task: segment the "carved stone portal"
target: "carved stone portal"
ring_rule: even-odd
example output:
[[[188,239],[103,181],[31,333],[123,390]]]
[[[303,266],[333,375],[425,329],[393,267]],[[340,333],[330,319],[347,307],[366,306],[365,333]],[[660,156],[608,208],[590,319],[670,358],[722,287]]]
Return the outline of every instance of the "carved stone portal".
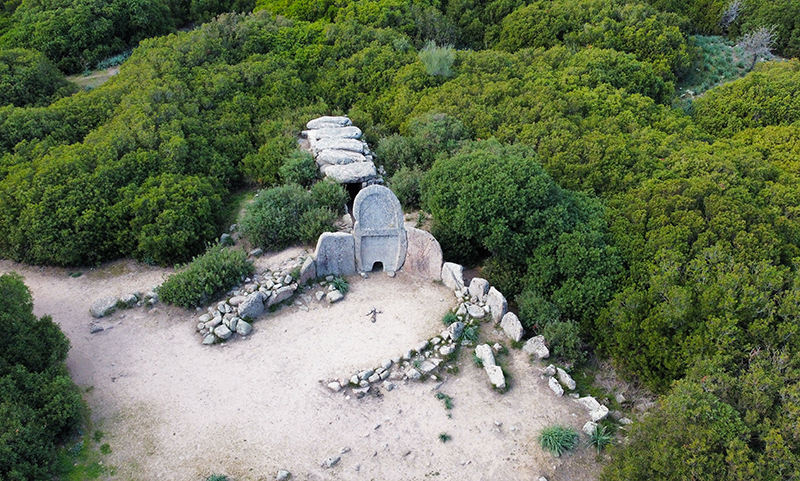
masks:
[[[372,185],[360,191],[355,198],[353,206],[355,249],[357,267],[360,272],[372,271],[380,262],[385,272],[397,272],[404,264],[407,248],[407,239],[404,227],[402,208],[397,198],[391,190],[379,185]]]

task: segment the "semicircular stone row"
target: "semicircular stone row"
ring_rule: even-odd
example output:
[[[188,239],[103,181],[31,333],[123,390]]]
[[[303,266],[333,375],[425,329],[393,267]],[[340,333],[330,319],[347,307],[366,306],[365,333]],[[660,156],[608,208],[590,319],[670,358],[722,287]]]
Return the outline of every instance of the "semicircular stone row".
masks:
[[[357,127],[352,125],[352,121],[348,117],[340,116],[324,116],[309,121],[306,126],[307,130],[301,131],[301,139],[307,140],[307,150],[311,153],[324,176],[329,177],[339,183],[360,183],[369,185],[383,182],[374,163],[374,157],[367,144],[361,139],[362,131]]]

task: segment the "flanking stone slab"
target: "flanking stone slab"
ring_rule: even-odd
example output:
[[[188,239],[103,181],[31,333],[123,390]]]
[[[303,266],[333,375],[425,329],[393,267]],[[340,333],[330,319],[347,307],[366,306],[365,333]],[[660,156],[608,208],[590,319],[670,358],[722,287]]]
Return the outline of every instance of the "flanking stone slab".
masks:
[[[463,266],[454,263],[444,262],[443,265],[441,275],[443,284],[454,291],[460,291],[464,289]]]
[[[443,256],[440,244],[431,233],[412,227],[406,227],[407,245],[407,250],[404,264],[403,265],[403,271],[412,275],[436,281],[441,279]]]
[[[360,162],[343,165],[330,165],[325,167],[323,171],[324,174],[339,183],[361,183],[366,182],[377,177],[377,172],[374,163],[370,162]]]
[[[316,275],[321,278],[328,275],[343,276],[352,275],[356,273],[355,253],[355,244],[353,235],[346,233],[338,232],[336,233],[323,233],[318,240],[314,257],[316,264]]]
[[[320,152],[329,149],[349,151],[361,154],[365,154],[370,153],[367,144],[363,141],[358,139],[342,138],[323,138],[321,139],[309,141],[311,149],[315,152]]]
[[[317,278],[316,269],[316,263],[312,257],[305,258],[305,260],[300,270],[298,281],[298,285],[302,286],[312,280]]]
[[[354,201],[353,214],[355,221],[353,229],[353,235],[355,242],[355,253],[356,263],[359,271],[363,272],[372,271],[376,263],[381,263],[385,272],[396,272],[402,267],[405,260],[407,249],[407,239],[403,221],[402,208],[398,199],[390,189],[379,185],[372,185],[360,190]]]

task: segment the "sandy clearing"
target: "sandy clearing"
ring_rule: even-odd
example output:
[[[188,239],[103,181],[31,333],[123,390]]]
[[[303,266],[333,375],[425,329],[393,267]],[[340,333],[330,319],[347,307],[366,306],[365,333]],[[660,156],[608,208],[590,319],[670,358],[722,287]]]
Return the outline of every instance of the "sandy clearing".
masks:
[[[198,313],[165,306],[150,310],[138,308],[114,314],[108,321],[113,329],[89,335],[89,305],[98,298],[146,289],[159,283],[171,271],[127,261],[114,262],[72,279],[64,269],[30,267],[0,260],[0,272],[18,271],[33,291],[36,315],[52,314],[73,343],[67,364],[77,384],[92,389],[86,394],[97,427],[103,430],[113,450],[105,462],[117,467],[116,480],[201,480],[213,473],[227,474],[232,481],[273,479],[278,469],[288,469],[296,479],[391,480],[455,479],[476,480],[529,480],[544,475],[551,479],[593,480],[597,470],[593,452],[585,448],[559,459],[542,452],[534,439],[542,427],[558,422],[580,428],[587,418],[583,408],[567,398],[556,398],[521,351],[513,351],[502,360],[512,376],[512,389],[504,395],[491,390],[482,370],[471,364],[471,351],[462,348],[459,374],[448,375],[439,389],[453,398],[452,419],[434,394],[435,382],[401,384],[393,391],[358,399],[331,393],[318,381],[339,378],[398,354],[442,330],[441,317],[455,302],[449,289],[400,274],[392,280],[382,273],[351,279],[351,289],[343,302],[330,306],[311,301],[308,313],[291,306],[261,318],[250,338],[212,347],[201,346],[192,321]],[[300,252],[292,250],[258,261],[261,269]],[[324,470],[319,463],[339,453],[349,447],[336,467]],[[502,339],[492,326],[484,325],[482,336],[486,340]],[[373,306],[382,311],[374,325],[363,315]],[[443,445],[437,436],[444,431],[453,439]]]

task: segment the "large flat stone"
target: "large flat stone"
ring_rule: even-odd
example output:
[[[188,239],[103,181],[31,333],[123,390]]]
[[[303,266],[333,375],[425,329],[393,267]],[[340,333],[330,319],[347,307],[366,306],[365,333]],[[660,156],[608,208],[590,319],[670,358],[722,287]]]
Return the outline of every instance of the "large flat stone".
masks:
[[[352,125],[352,121],[348,117],[342,116],[322,116],[311,120],[306,124],[306,128],[310,130],[312,129],[331,128],[343,127]]]
[[[356,273],[355,252],[355,241],[353,235],[346,233],[338,232],[336,233],[323,233],[318,240],[315,255],[316,268],[318,277],[323,277],[328,275],[343,276],[351,275]]]
[[[487,374],[491,383],[498,389],[505,389],[506,383],[502,369],[502,368],[496,365],[484,366],[485,371]]]
[[[324,170],[325,175],[340,183],[361,183],[377,177],[377,172],[375,166],[372,162],[359,162],[345,165],[333,165],[327,166]]]
[[[496,365],[496,364],[493,352],[491,348],[488,344],[482,344],[477,346],[476,345],[475,354],[482,362],[484,367],[489,366]]]
[[[524,331],[522,324],[516,315],[512,312],[508,312],[503,317],[500,324],[502,329],[509,338],[518,343],[522,338]]]
[[[323,138],[317,140],[309,141],[311,148],[314,152],[319,152],[328,149],[342,150],[354,152],[361,154],[365,154],[369,152],[367,144],[363,141],[358,139],[340,138]]]
[[[317,162],[321,164],[338,165],[345,165],[355,163],[362,163],[366,161],[366,159],[364,155],[360,153],[346,150],[330,149],[326,149],[318,152],[316,158]]]
[[[441,246],[432,234],[423,230],[412,227],[406,227],[407,245],[407,249],[405,261],[403,265],[403,271],[409,274],[431,280],[441,280],[443,257]]]
[[[109,315],[116,311],[118,298],[116,297],[107,297],[94,302],[90,308],[90,312],[93,317],[97,318],[101,318]]]
[[[348,138],[357,139],[361,137],[362,132],[358,127],[352,126],[344,126],[342,127],[326,127],[318,129],[306,130],[302,132],[302,135],[309,139],[319,140],[325,138]]]

